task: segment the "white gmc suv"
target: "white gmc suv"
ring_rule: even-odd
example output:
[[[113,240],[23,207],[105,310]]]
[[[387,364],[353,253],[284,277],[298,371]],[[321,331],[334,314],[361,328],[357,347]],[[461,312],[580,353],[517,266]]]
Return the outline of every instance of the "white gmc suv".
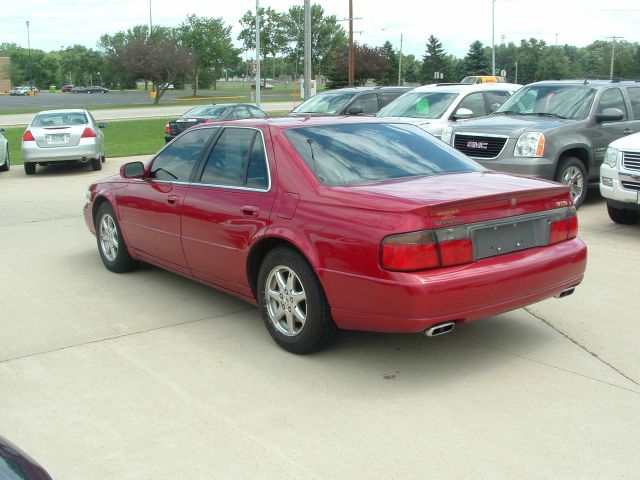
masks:
[[[600,192],[606,200],[608,213],[610,217],[614,222],[622,224],[635,224],[640,218],[640,132],[619,139],[612,142],[607,149],[603,163],[600,169]]]

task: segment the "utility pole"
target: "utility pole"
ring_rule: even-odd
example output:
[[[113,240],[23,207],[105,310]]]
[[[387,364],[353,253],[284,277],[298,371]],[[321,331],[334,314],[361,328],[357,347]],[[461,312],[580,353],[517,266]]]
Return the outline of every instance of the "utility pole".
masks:
[[[495,75],[495,0],[492,0],[492,70],[491,75]]]
[[[152,2],[153,1],[149,0],[149,37],[151,37],[152,31],[152,25],[153,27],[152,20]]]
[[[399,58],[398,79],[398,86],[402,85],[401,73],[402,69],[402,61],[403,41],[403,35],[401,32],[400,39],[400,47]]]
[[[617,38],[618,39],[622,39],[625,37],[616,36],[612,36],[610,37],[605,37],[608,39],[612,39],[612,51],[610,69],[610,78],[613,79],[614,67],[615,46]]]
[[[255,74],[255,86],[256,104],[257,108],[260,108],[260,85],[261,81],[260,78],[261,71],[260,70],[260,25],[259,4],[259,0],[256,0],[256,58],[257,68]]]
[[[312,72],[311,57],[311,11],[310,0],[304,0],[304,96],[305,100],[309,99],[311,95],[311,88],[310,88]]]
[[[349,61],[348,70],[348,86],[353,88],[354,84],[355,57],[355,51],[353,41],[353,1],[349,0],[349,48],[348,63]]]

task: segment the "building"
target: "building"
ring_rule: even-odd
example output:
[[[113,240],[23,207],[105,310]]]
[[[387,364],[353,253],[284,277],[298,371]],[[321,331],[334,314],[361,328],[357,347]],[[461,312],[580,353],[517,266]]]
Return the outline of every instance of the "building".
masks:
[[[11,85],[10,82],[10,74],[9,69],[10,61],[9,57],[0,57],[0,93],[9,93]]]

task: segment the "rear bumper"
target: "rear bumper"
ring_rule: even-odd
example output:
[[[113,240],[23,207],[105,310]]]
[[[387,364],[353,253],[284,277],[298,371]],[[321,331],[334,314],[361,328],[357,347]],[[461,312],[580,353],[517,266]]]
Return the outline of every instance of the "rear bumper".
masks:
[[[424,272],[398,274],[391,280],[357,276],[327,270],[318,272],[331,306],[334,319],[339,328],[347,329],[389,332],[420,332],[440,322],[449,321],[465,322],[510,311],[552,297],[581,282],[586,268],[586,246],[579,238],[550,246],[537,248],[486,259],[462,266]]]
[[[43,148],[35,146],[23,145],[22,149],[23,161],[27,163],[66,161],[83,161],[100,158],[101,153],[98,144],[81,144],[71,147],[57,147]]]

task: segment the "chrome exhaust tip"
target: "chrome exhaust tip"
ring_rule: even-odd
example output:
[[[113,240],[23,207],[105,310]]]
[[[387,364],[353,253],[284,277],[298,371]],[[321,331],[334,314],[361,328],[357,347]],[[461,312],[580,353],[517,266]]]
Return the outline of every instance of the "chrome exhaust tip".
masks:
[[[563,298],[570,295],[574,293],[575,289],[575,286],[571,287],[570,287],[564,290],[555,296],[555,298]]]
[[[443,335],[452,331],[455,326],[455,322],[451,321],[450,322],[446,322],[435,325],[426,330],[425,330],[424,334],[428,337],[433,337]]]

